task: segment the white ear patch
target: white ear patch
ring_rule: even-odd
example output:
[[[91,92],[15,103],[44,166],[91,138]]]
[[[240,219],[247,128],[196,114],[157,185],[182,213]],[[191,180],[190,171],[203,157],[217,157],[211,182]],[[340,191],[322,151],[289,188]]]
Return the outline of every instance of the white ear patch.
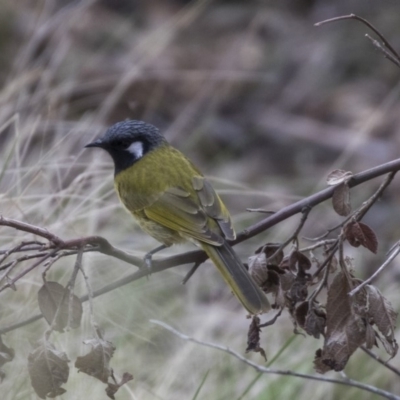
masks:
[[[126,150],[132,154],[136,160],[140,159],[143,155],[143,143],[140,141],[136,141],[132,143],[131,144]]]

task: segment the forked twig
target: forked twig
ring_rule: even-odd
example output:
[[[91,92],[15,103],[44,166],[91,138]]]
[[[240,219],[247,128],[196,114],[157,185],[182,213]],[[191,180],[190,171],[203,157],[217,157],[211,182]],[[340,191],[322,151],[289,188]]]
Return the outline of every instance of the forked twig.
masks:
[[[356,20],[364,24],[370,29],[382,40],[383,46],[376,40],[372,38],[366,33],[366,37],[371,41],[374,46],[384,54],[384,56],[394,63],[396,66],[400,67],[400,57],[396,50],[394,49],[384,35],[367,20],[354,14],[348,14],[350,15],[341,16],[321,21],[313,25],[318,27],[328,23],[351,19]]]

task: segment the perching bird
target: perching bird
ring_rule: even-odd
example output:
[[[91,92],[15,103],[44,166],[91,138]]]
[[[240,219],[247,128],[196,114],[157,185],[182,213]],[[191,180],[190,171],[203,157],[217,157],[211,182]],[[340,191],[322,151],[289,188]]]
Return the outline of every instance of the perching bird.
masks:
[[[115,188],[122,203],[136,219],[143,230],[163,244],[148,254],[147,261],[157,250],[188,240],[195,242],[206,252],[236,296],[249,313],[256,315],[270,310],[268,299],[249,274],[240,260],[227,241],[236,237],[228,210],[207,180],[188,158],[169,144],[156,127],[141,121],[127,120],[111,126],[101,138],[87,145],[86,147],[99,147],[110,153],[115,165]]]

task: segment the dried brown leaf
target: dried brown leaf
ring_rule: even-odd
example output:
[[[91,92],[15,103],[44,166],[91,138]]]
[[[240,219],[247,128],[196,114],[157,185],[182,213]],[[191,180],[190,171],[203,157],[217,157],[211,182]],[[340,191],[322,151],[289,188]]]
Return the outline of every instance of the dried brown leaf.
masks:
[[[350,189],[347,183],[340,183],[334,190],[332,197],[332,202],[333,208],[338,215],[343,216],[347,216],[351,213],[350,193]]]
[[[376,333],[372,326],[369,324],[367,324],[366,329],[366,346],[369,350],[370,349],[375,345],[377,345],[376,338]]]
[[[324,333],[326,322],[326,316],[323,310],[315,307],[315,305],[309,310],[309,301],[304,301],[296,307],[295,311],[294,316],[298,325],[304,329],[306,333],[318,339],[320,335]]]
[[[280,276],[280,283],[282,290],[286,292],[287,291],[291,288],[293,284],[295,279],[295,275],[288,271],[285,271],[285,273],[281,275]]]
[[[128,373],[124,373],[122,378],[120,382],[118,383],[108,383],[108,385],[105,391],[106,391],[107,396],[113,400],[115,400],[115,398],[114,396],[121,386],[133,379],[133,375],[132,375]]]
[[[292,272],[303,272],[311,268],[311,262],[309,258],[301,252],[296,250],[295,250],[293,251],[292,251],[289,257],[289,267]]]
[[[318,349],[315,354],[314,363],[314,367],[317,372],[323,374],[331,370],[331,367],[326,364],[322,358],[323,351],[322,349]]]
[[[374,231],[367,225],[361,222],[351,221],[345,228],[345,236],[351,246],[358,247],[361,245],[365,247],[375,254],[377,253],[378,247],[378,240],[376,235]]]
[[[75,366],[78,370],[96,378],[105,383],[107,383],[112,371],[109,365],[111,359],[115,350],[115,348],[111,342],[98,338],[95,338],[84,341],[84,344],[89,344],[92,348],[90,352],[84,356],[78,357],[75,363]]]
[[[266,257],[268,260],[268,265],[279,265],[281,262],[284,256],[283,250],[281,249],[272,259],[271,257],[277,252],[280,247],[281,243],[268,243],[258,248],[255,253],[258,254],[262,252],[266,255]]]
[[[266,256],[264,252],[255,255],[248,258],[249,273],[257,284],[261,287],[268,278],[268,271],[266,261]]]
[[[359,225],[363,234],[364,240],[363,244],[362,242],[361,244],[375,254],[377,253],[378,247],[378,240],[376,235],[372,228],[365,224],[359,221]]]
[[[295,279],[290,289],[287,294],[288,297],[295,303],[303,301],[307,298],[308,294],[308,288],[307,281],[303,279]]]
[[[246,349],[246,353],[250,352],[259,352],[264,358],[266,362],[267,360],[266,354],[264,350],[260,345],[260,334],[261,330],[259,326],[260,324],[260,318],[256,316],[253,316],[251,323],[249,327],[248,335],[248,339],[247,343],[248,345]]]
[[[366,338],[366,327],[363,319],[352,310],[352,301],[348,294],[350,290],[350,286],[344,273],[340,272],[335,277],[328,291],[328,296],[326,308],[326,334],[323,348],[321,352],[320,358],[315,360],[315,365],[318,372],[322,373],[326,372],[326,368],[321,366],[324,365],[336,371],[343,370],[348,360],[355,350],[365,342]]]
[[[391,304],[382,294],[377,288],[371,285],[366,285],[365,288],[367,292],[368,300],[368,314],[371,319],[383,337],[381,339],[386,351],[393,357],[397,354],[398,349],[398,345],[395,338],[395,327],[397,316],[398,315]]]
[[[307,313],[305,321],[304,328],[306,333],[318,339],[319,339],[320,335],[324,334],[326,323],[326,316],[324,312],[319,309],[313,308]]]
[[[278,292],[280,285],[280,277],[278,273],[274,270],[269,270],[268,273],[268,279],[261,285],[261,289],[266,293],[272,293],[276,294]]]
[[[75,295],[71,296],[70,291],[65,288],[57,282],[46,281],[39,291],[38,294],[38,299],[39,307],[44,317],[50,326],[55,330],[62,333],[66,327],[76,328],[79,327],[82,315],[82,305],[80,299]]]
[[[353,174],[351,171],[346,171],[338,169],[336,169],[329,174],[327,178],[327,183],[330,187],[331,186],[337,185],[342,183],[346,183],[352,178]]]
[[[41,399],[52,398],[61,395],[67,391],[60,386],[67,382],[69,374],[68,358],[65,353],[57,350],[52,344],[45,340],[43,343],[28,355],[28,370],[30,377],[32,386],[37,394]]]
[[[307,314],[309,309],[309,305],[308,301],[305,301],[301,303],[295,308],[294,316],[298,325],[302,328],[304,328]]]

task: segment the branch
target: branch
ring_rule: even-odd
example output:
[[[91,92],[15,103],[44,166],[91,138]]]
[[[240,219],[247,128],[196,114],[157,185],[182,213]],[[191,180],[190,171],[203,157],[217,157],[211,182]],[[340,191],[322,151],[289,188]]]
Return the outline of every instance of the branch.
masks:
[[[281,210],[257,223],[239,234],[233,243],[239,243],[260,233],[286,219],[302,211],[306,207],[313,207],[332,197],[335,186],[331,186],[293,204],[289,206],[285,207]],[[398,171],[400,170],[400,158],[370,169],[355,175],[351,179],[348,183],[350,188],[357,186],[365,182],[388,173]]]
[[[353,296],[357,293],[364,287],[372,282],[389,264],[397,257],[400,252],[400,246],[398,242],[396,248],[392,251],[390,255],[380,267],[367,279],[348,293],[348,295],[352,297]]]
[[[162,321],[154,320],[150,320],[151,323],[158,325],[169,331],[183,340],[195,343],[205,347],[213,348],[233,356],[245,364],[253,368],[260,373],[296,377],[310,380],[314,380],[344,385],[358,388],[375,394],[391,400],[400,400],[400,397],[381,389],[350,379],[337,379],[329,378],[319,375],[314,375],[299,373],[288,370],[282,370],[265,367],[255,363],[247,359],[235,351],[227,347],[209,342],[205,342],[186,335],[173,328]]]
[[[350,15],[341,16],[329,19],[319,22],[313,25],[318,27],[327,23],[336,22],[342,20],[352,19],[360,22],[367,26],[370,29],[382,40],[383,46],[376,40],[372,39],[367,33],[366,36],[371,41],[374,46],[384,54],[384,56],[394,63],[396,66],[400,67],[400,56],[387,40],[384,35],[367,20],[354,14],[348,14]]]
[[[114,247],[104,238],[96,236],[64,241],[46,230],[0,216],[0,225],[8,226],[17,229],[21,226],[23,231],[43,237],[54,243],[53,248],[58,246],[62,249],[77,249],[85,245],[83,252],[96,251],[114,257],[137,267],[142,264],[142,259],[131,255]],[[236,240],[230,243],[234,245],[253,237],[292,216],[301,213],[304,209],[315,206],[332,197],[335,187],[331,186],[321,191],[284,208],[272,215],[251,226],[237,235]],[[192,263],[202,263],[208,258],[202,250],[196,250],[160,259],[153,260],[151,272],[144,267],[93,292],[94,298],[153,273],[159,272],[180,265]],[[349,187],[355,187],[365,182],[388,173],[400,170],[400,158],[354,175],[348,183]],[[0,330],[0,335],[14,330],[39,320],[43,316],[38,314],[26,320]],[[80,300],[84,302],[88,300],[88,296],[83,296]],[[68,255],[77,253],[70,252]]]

